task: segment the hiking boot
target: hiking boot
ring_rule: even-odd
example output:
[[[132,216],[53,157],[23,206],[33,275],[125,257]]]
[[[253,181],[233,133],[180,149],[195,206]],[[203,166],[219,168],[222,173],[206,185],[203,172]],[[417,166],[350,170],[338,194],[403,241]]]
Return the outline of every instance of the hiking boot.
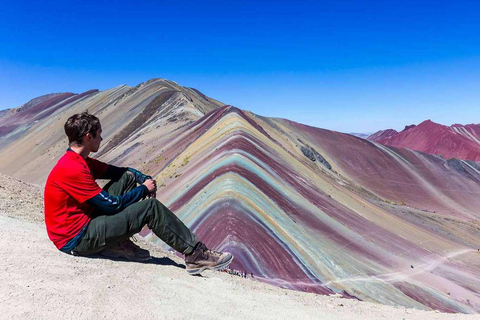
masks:
[[[129,239],[126,239],[122,244],[123,246],[132,251],[135,253],[135,256],[144,261],[151,259],[150,253],[147,249],[143,249],[137,245]],[[137,241],[135,237],[130,238],[132,239],[136,242]]]
[[[193,253],[185,257],[186,269],[188,273],[192,275],[199,274],[205,270],[218,270],[222,269],[226,267],[232,262],[233,258],[232,254],[228,252],[219,252],[207,249],[203,243],[199,242],[195,247]]]
[[[121,258],[132,261],[140,262],[149,260],[151,257],[149,251],[141,248],[135,244],[129,239],[123,241],[110,248],[107,248],[100,252],[99,254],[109,258]]]

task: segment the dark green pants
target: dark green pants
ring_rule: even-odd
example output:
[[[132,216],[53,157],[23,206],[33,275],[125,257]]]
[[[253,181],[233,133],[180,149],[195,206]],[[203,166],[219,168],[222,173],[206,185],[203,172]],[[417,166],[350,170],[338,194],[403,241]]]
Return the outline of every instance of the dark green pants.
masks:
[[[83,255],[89,255],[97,253],[126,239],[139,232],[146,225],[161,239],[170,246],[176,250],[184,254],[190,254],[198,241],[196,235],[188,229],[179,218],[166,207],[156,199],[152,198],[137,202],[129,206],[122,211],[112,215],[103,215],[101,212],[92,218],[82,239],[78,245],[73,250],[76,254]],[[134,177],[130,172],[125,172],[118,181],[110,181],[103,189],[110,194],[119,196],[133,189],[136,185]]]

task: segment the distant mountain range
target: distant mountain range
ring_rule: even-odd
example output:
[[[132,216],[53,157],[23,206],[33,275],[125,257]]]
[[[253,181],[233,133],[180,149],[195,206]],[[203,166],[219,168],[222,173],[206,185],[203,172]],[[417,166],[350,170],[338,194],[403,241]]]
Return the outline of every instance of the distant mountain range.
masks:
[[[351,132],[353,133],[348,133],[348,134],[356,136],[362,138],[366,139],[372,134],[370,133],[357,133]]]
[[[334,293],[363,300],[439,311],[473,313],[480,312],[480,255],[476,252],[480,245],[480,165],[472,161],[448,160],[415,150],[386,146],[347,134],[308,126],[285,119],[264,117],[220,102],[195,90],[164,79],[153,79],[133,87],[123,85],[104,91],[92,90],[82,94],[62,93],[42,96],[18,108],[0,112],[0,172],[31,182],[43,184],[52,168],[68,147],[63,128],[66,119],[73,114],[87,110],[101,119],[104,143],[94,157],[119,166],[130,166],[154,177],[159,185],[157,198],[174,211],[210,247],[231,252],[236,256],[231,268],[254,274],[255,279],[286,288],[326,294]],[[472,150],[466,139],[469,134],[476,137],[471,128],[457,127],[446,129],[426,123],[419,126],[425,145],[429,136],[451,137],[453,131],[464,137],[465,150]],[[152,243],[163,247],[163,242],[147,228],[140,233]]]
[[[406,126],[400,133],[392,129],[382,130],[371,135],[366,139],[390,146],[403,148],[407,148],[431,154],[440,155],[446,159],[455,158],[465,160],[480,161],[480,124],[470,124],[466,125],[456,124],[449,126],[438,124],[430,120],[426,120],[418,125],[414,125]]]

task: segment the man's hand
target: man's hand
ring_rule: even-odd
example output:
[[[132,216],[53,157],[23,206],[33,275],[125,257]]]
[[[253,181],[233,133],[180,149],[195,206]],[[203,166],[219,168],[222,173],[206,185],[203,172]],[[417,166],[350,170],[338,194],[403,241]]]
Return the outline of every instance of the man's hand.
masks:
[[[155,198],[156,198],[156,192],[157,190],[156,181],[152,179],[148,179],[142,184],[146,186],[150,193],[150,197]]]

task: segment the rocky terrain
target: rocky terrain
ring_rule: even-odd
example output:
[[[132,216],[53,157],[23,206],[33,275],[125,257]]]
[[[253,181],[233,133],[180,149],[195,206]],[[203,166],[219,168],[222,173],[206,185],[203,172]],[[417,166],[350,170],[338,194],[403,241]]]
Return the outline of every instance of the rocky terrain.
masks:
[[[4,216],[18,219],[22,219],[31,222],[37,222],[39,223],[44,221],[43,190],[40,186],[36,185],[13,178],[0,173],[0,211]]]

